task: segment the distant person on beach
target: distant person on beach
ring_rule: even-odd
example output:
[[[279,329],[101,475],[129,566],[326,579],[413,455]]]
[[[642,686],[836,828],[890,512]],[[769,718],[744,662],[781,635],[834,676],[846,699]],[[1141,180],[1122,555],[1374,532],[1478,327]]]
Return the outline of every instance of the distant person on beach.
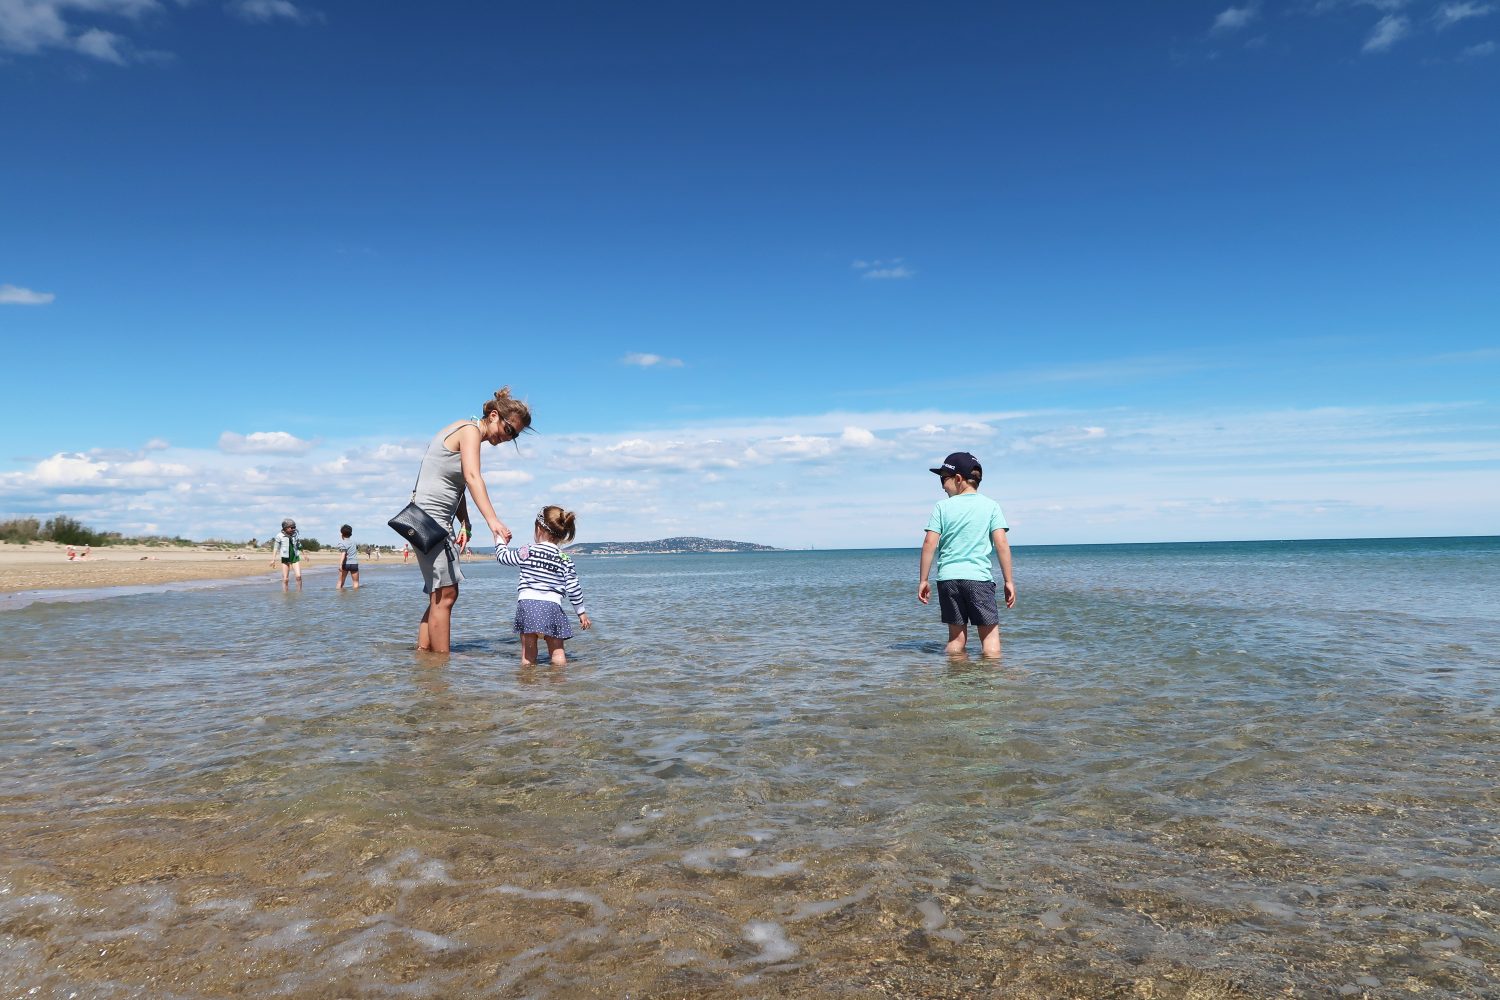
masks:
[[[280,533],[275,537],[273,557],[271,563],[274,568],[279,559],[282,569],[284,591],[289,589],[289,576],[294,573],[299,590],[302,584],[300,544],[297,538],[297,526],[293,519],[288,518],[283,520]]]
[[[977,491],[983,476],[982,466],[972,454],[960,451],[947,456],[942,465],[929,471],[938,475],[947,498],[937,503],[928,521],[920,558],[918,600],[925,605],[930,603],[931,591],[929,576],[936,559],[938,591],[943,622],[948,626],[947,654],[951,656],[965,656],[969,623],[976,625],[984,657],[999,658],[1001,647],[996,589],[990,557],[992,547],[1002,570],[1006,608],[1014,608],[1016,597],[1006,521],[998,503]]]
[[[509,542],[512,534],[494,512],[481,471],[480,442],[496,445],[517,439],[532,423],[528,405],[512,397],[506,386],[484,403],[481,417],[451,422],[436,434],[425,449],[412,501],[451,535],[455,514],[463,524],[469,524],[465,488],[494,534],[497,548]],[[447,654],[450,650],[451,614],[458,595],[458,585],[463,579],[458,552],[451,539],[446,539],[427,553],[415,552],[429,600],[419,625],[417,649]]]
[[[407,563],[411,554],[410,544],[408,542],[403,544],[402,553],[403,565]]]
[[[537,661],[538,636],[544,638],[551,662],[555,667],[566,664],[564,642],[574,634],[562,606],[564,595],[570,601],[584,631],[591,627],[577,575],[570,558],[561,552],[560,546],[576,537],[576,515],[552,504],[543,508],[534,521],[534,544],[516,549],[496,547],[495,556],[500,564],[520,567],[514,629],[522,638],[522,666],[534,666]]]
[[[353,589],[359,589],[359,552],[357,544],[352,537],[352,526],[348,524],[343,524],[340,529],[341,540],[333,546],[343,551],[340,564],[337,589],[344,589],[346,576],[352,577]]]

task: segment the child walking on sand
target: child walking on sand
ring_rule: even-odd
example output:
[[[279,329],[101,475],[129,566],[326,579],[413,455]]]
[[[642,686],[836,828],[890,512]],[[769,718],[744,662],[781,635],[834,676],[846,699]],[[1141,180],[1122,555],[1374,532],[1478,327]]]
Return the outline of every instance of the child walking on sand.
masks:
[[[496,548],[498,563],[520,567],[514,629],[522,638],[522,667],[536,664],[538,635],[545,639],[551,663],[558,666],[566,664],[564,642],[574,634],[562,607],[564,594],[571,602],[584,631],[591,627],[579,582],[571,560],[560,551],[560,545],[574,539],[576,529],[575,514],[554,505],[543,508],[534,521],[534,544],[518,548]]]
[[[280,533],[275,537],[275,547],[271,566],[275,566],[279,559],[282,569],[284,590],[289,589],[289,574],[294,573],[299,590],[302,584],[302,577],[300,563],[300,545],[296,537],[297,533],[296,522],[292,519],[288,518],[283,520]]]
[[[941,466],[929,471],[938,475],[947,498],[937,503],[927,525],[920,559],[918,600],[924,605],[930,602],[929,574],[936,556],[938,589],[943,622],[948,625],[947,654],[958,657],[965,656],[968,623],[975,623],[985,658],[999,658],[1001,649],[996,589],[990,558],[992,546],[1003,574],[1005,604],[1012,609],[1016,601],[1007,524],[999,504],[977,491],[983,476],[982,466],[971,453],[959,452],[950,454]]]
[[[344,589],[346,576],[352,577],[353,589],[359,589],[359,552],[357,544],[352,538],[352,526],[348,524],[343,524],[340,529],[341,540],[333,546],[343,551],[340,564],[337,589]]]

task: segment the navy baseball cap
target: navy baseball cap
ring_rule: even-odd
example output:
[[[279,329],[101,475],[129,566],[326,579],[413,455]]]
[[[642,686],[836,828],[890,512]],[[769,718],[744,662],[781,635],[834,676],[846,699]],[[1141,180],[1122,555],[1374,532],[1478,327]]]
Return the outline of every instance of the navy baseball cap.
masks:
[[[965,479],[970,479],[977,475],[982,476],[982,465],[972,454],[965,452],[958,452],[948,455],[941,466],[929,470],[934,473],[944,477],[956,474]]]

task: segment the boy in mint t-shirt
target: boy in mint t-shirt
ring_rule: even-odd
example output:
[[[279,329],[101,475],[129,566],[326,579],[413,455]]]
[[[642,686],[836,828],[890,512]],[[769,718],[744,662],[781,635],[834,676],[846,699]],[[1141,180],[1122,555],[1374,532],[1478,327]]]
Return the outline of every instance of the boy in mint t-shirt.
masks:
[[[996,592],[990,557],[992,547],[1002,569],[1006,607],[1013,608],[1016,599],[1006,521],[997,502],[977,492],[983,475],[982,466],[972,454],[959,452],[948,455],[942,466],[929,470],[938,475],[947,498],[937,503],[928,522],[920,560],[918,600],[924,605],[930,603],[931,589],[929,575],[936,557],[938,590],[943,622],[948,625],[947,653],[951,656],[965,656],[969,622],[975,623],[985,658],[999,658],[1001,649]]]

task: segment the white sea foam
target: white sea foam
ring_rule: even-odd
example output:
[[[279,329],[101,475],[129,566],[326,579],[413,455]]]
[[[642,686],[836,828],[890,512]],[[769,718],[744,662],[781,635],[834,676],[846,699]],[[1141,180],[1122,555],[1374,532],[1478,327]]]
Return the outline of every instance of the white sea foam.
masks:
[[[747,960],[756,964],[774,963],[784,961],[798,954],[798,946],[788,939],[783,928],[777,923],[770,921],[752,921],[744,926],[744,939],[762,949],[759,954]]]
[[[785,877],[801,873],[805,867],[805,862],[799,860],[778,863],[759,868],[746,870],[744,874],[752,877],[769,879]]]
[[[530,890],[512,885],[502,885],[488,891],[495,894],[510,895],[528,899],[558,901],[582,904],[590,907],[596,920],[605,920],[615,912],[597,894],[579,889]]]
[[[194,912],[207,912],[240,915],[245,915],[254,911],[255,907],[252,900],[240,898],[233,899],[216,899],[204,900],[194,904],[189,908]]]
[[[254,941],[251,946],[260,950],[287,950],[297,947],[313,938],[311,931],[314,921],[310,920],[300,920],[286,925]]]
[[[419,852],[412,850],[405,850],[385,865],[376,868],[369,875],[370,884],[377,886],[393,886],[400,889],[409,890],[423,885],[442,884],[450,885],[455,884],[449,875],[446,863],[435,859],[423,860]]]
[[[685,867],[700,872],[711,873],[719,871],[720,867],[718,862],[724,858],[724,850],[716,848],[701,847],[689,850],[681,858],[681,862]]]
[[[922,916],[921,927],[923,931],[932,932],[944,927],[948,921],[948,917],[940,904],[933,900],[925,900],[917,904],[916,908]]]
[[[794,922],[831,913],[864,900],[869,896],[870,890],[866,888],[850,895],[829,900],[809,901],[798,904],[787,917],[789,922]]]

